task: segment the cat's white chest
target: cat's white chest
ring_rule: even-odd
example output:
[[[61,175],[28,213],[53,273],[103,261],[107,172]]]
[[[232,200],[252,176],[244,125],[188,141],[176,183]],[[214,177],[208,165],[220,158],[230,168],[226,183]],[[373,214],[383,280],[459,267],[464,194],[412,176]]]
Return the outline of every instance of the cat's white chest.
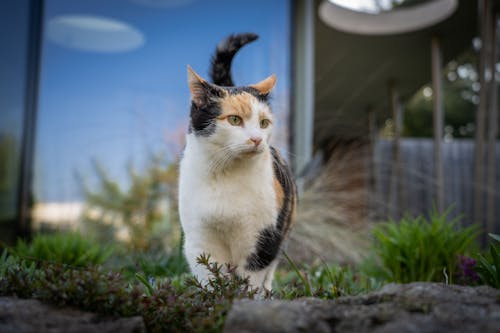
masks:
[[[199,160],[187,147],[184,158],[181,164],[181,169],[179,189],[179,199],[181,222],[185,231],[196,229],[211,228],[219,232],[236,233],[241,232],[254,233],[269,225],[274,224],[276,220],[276,196],[273,186],[273,172],[271,163],[267,163],[264,159],[257,165],[248,164],[217,176],[211,176],[206,173],[206,162]]]
[[[265,179],[250,175],[243,176],[238,174],[232,175],[229,174],[222,178],[212,180],[207,182],[203,182],[201,186],[203,192],[202,197],[209,198],[210,202],[206,201],[206,204],[200,203],[203,208],[203,219],[205,223],[252,224],[255,228],[260,228],[266,224],[273,223],[274,199],[275,197],[271,186],[272,180],[265,181]]]

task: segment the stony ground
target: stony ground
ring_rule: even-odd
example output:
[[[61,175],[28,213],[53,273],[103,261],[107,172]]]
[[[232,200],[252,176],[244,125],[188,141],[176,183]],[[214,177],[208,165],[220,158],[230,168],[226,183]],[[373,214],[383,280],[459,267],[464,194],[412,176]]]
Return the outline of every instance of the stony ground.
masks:
[[[14,297],[0,297],[0,332],[5,333],[80,333],[88,332],[109,333],[119,332],[122,333],[139,333],[146,332],[142,317],[120,318],[116,318],[102,317],[92,313],[80,311],[73,309],[61,309],[44,304],[36,300],[19,299]]]
[[[451,332],[491,333],[500,331],[500,291],[486,286],[478,287],[450,286],[434,283],[413,283],[405,285],[389,284],[379,291],[356,297],[345,297],[330,301],[322,301],[314,299],[306,299],[294,301],[255,301],[243,300],[235,303],[226,321],[225,332],[229,333],[272,332],[312,332],[361,333],[366,332],[389,333],[413,332],[417,333],[438,332],[442,333]]]
[[[323,301],[315,299],[304,299],[293,301],[280,301],[276,300],[256,301],[244,300],[236,302],[227,317],[224,333],[277,332],[350,332],[355,333],[372,332],[383,333],[472,332],[487,333],[500,332],[500,291],[486,286],[478,287],[451,286],[435,283],[413,283],[405,285],[389,284],[379,291],[356,297],[345,297],[330,301]],[[27,300],[10,297],[0,297],[0,332],[7,333],[14,332],[18,333],[45,332],[55,333],[64,332],[74,333],[85,332],[97,332],[101,333],[114,332],[146,332],[142,317],[122,318],[101,317],[95,314],[71,309],[62,309],[43,304],[35,300]]]

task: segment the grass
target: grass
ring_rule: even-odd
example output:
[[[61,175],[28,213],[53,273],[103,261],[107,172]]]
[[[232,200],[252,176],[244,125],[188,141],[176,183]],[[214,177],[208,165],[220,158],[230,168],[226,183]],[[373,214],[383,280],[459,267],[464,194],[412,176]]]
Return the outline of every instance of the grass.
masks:
[[[18,240],[17,245],[10,250],[19,257],[41,261],[47,261],[67,265],[84,267],[103,264],[112,254],[113,250],[108,246],[103,246],[97,242],[79,233],[70,232],[72,233],[40,234],[36,235],[30,243],[28,243],[22,240]]]
[[[284,252],[284,256],[290,268],[289,272],[285,270],[278,271],[275,282],[276,286],[275,296],[278,298],[292,300],[301,297],[315,297],[323,299],[333,299],[338,297],[356,295],[375,290],[381,287],[380,282],[365,275],[360,271],[347,266],[331,265],[324,263],[316,265],[299,268],[295,262]]]
[[[110,269],[118,270],[126,277],[130,279],[134,279],[137,273],[149,277],[172,277],[181,276],[189,273],[189,268],[182,251],[181,243],[178,246],[170,251],[147,251],[131,252],[123,249],[115,251],[117,255],[111,258],[112,262],[107,265]]]
[[[428,220],[424,217],[408,218],[403,218],[399,223],[393,222],[384,223],[374,228],[373,234],[375,239],[373,250],[378,259],[378,263],[374,265],[367,265],[369,274],[386,281],[404,283],[416,281],[429,281],[454,283],[456,273],[457,261],[459,257],[472,253],[475,249],[475,240],[479,233],[478,226],[462,227],[458,224],[458,219],[448,219],[448,212],[441,214],[433,212]]]

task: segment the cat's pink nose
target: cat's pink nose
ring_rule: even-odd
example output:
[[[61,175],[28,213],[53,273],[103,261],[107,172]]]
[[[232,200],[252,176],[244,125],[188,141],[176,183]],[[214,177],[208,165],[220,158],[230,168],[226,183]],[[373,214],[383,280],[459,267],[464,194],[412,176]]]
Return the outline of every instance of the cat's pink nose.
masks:
[[[254,144],[256,146],[260,146],[258,145],[262,142],[262,138],[260,137],[251,137],[250,139]]]

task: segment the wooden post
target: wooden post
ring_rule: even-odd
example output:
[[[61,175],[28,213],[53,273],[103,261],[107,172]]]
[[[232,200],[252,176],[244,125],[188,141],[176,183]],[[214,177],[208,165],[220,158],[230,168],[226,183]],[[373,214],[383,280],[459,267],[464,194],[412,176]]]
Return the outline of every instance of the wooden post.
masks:
[[[487,154],[488,158],[487,169],[487,208],[486,231],[490,233],[495,233],[495,219],[496,207],[495,203],[496,195],[496,140],[498,132],[498,86],[495,77],[495,65],[497,61],[497,51],[496,42],[498,17],[496,14],[492,14],[490,37],[490,63],[492,76],[489,88],[490,88],[488,127],[488,150]]]
[[[432,78],[433,96],[433,117],[434,139],[434,166],[435,188],[435,200],[436,208],[441,214],[444,210],[444,184],[443,169],[442,146],[444,116],[443,105],[442,71],[442,54],[439,36],[433,35],[431,41]]]
[[[391,174],[389,194],[389,213],[391,218],[395,219],[399,219],[401,212],[400,206],[401,202],[400,198],[401,168],[400,143],[402,123],[401,108],[399,94],[394,81],[389,81],[389,92],[391,112],[392,113],[394,130],[393,149],[393,158],[391,168]]]
[[[368,205],[369,213],[368,217],[371,219],[376,218],[379,214],[378,206],[375,199],[378,193],[377,188],[377,175],[375,159],[376,131],[376,119],[375,110],[370,105],[367,109],[368,127],[369,153],[368,151],[367,167],[369,171],[369,180],[367,185],[369,189],[368,194]]]
[[[489,20],[488,9],[490,6],[490,0],[481,0],[478,2],[479,8],[479,17],[481,24],[481,46],[479,64],[479,77],[480,85],[478,109],[476,113],[475,153],[474,170],[474,219],[476,223],[483,224],[483,211],[484,207],[483,198],[484,172],[484,144],[486,117],[487,95],[485,72],[487,67],[487,45],[489,25]]]

